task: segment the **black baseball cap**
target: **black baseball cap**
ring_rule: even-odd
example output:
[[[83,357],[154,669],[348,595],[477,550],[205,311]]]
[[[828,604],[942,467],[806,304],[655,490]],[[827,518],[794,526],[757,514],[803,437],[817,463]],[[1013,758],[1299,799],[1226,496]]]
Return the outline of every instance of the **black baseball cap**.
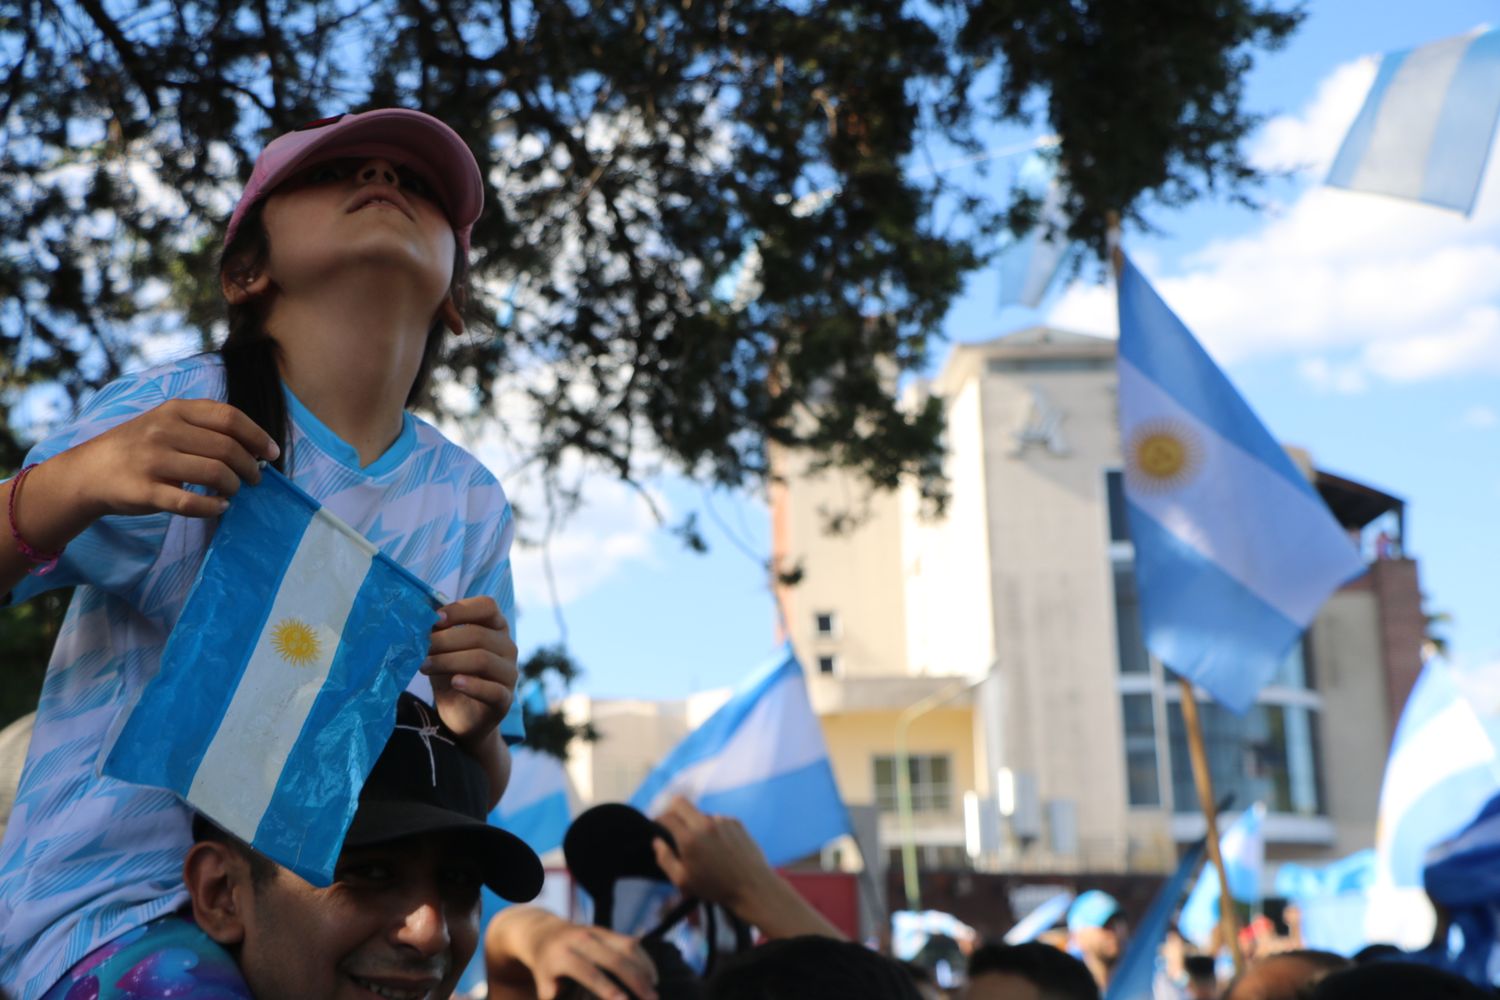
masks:
[[[487,822],[489,781],[482,764],[459,746],[456,735],[442,723],[435,709],[408,692],[402,692],[397,705],[395,728],[365,783],[355,815],[344,841],[344,848],[368,847],[419,835],[449,833],[469,836],[482,863],[483,881],[494,893],[511,902],[527,902],[538,896],[545,874],[537,854],[523,840]]]

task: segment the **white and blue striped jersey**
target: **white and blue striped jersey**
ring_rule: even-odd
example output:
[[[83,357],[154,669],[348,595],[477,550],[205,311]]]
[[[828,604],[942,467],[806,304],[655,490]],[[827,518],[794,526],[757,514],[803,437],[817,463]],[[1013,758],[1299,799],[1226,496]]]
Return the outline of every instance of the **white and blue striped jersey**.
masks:
[[[15,996],[39,996],[86,954],[113,938],[186,903],[180,870],[190,839],[190,811],[170,793],[118,782],[97,773],[114,728],[157,668],[162,648],[186,600],[211,538],[214,521],[156,514],[104,517],[69,544],[55,572],[27,578],[12,595],[16,602],[53,587],[76,586],[46,675],[27,761],[0,853],[0,988]],[[406,568],[448,598],[491,595],[514,625],[514,597],[509,554],[514,531],[511,507],[497,481],[473,456],[409,413],[397,441],[376,462],[361,468],[357,454],[289,394],[291,474],[295,482]],[[218,356],[201,355],[122,378],[94,394],[75,421],[33,448],[26,462],[41,461],[172,399],[224,399],[224,371]],[[430,683],[419,674],[411,689],[430,700]]]

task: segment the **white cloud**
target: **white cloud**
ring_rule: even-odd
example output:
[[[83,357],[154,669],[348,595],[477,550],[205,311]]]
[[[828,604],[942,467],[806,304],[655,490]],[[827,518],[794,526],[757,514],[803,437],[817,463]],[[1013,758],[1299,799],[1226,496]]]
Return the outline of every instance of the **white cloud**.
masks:
[[[467,448],[499,478],[518,515],[518,538],[511,556],[522,610],[544,611],[553,599],[547,583],[546,561],[550,559],[558,603],[565,606],[588,594],[633,564],[650,565],[654,558],[654,543],[663,536],[652,504],[669,523],[674,511],[660,491],[648,483],[649,499],[602,468],[586,468],[578,460],[565,461],[559,479],[577,491],[578,504],[547,537],[549,500],[538,465],[525,462],[530,455],[532,417],[528,400],[519,392],[500,393],[491,416],[462,425],[444,424],[443,431]],[[442,387],[445,403],[462,413],[466,390],[454,384]],[[536,373],[537,380],[548,376],[545,371]]]
[[[1252,148],[1258,165],[1277,168],[1306,163],[1318,171],[1302,194],[1248,234],[1213,241],[1168,269],[1137,260],[1162,296],[1222,364],[1269,357],[1294,360],[1302,377],[1322,391],[1355,392],[1377,382],[1409,382],[1466,373],[1500,372],[1500,161],[1492,160],[1473,219],[1417,203],[1323,187],[1319,182],[1368,86],[1374,63],[1364,60],[1335,69],[1303,111],[1270,121]],[[1113,331],[1115,321],[1111,291],[1103,288],[1073,287],[1062,296],[1048,319],[1057,325],[1094,332]]]
[[[1355,394],[1364,391],[1368,385],[1367,378],[1357,365],[1334,362],[1325,358],[1318,357],[1306,359],[1298,363],[1297,370],[1299,375],[1312,386],[1322,391],[1340,394]]]
[[[1464,428],[1482,430],[1491,429],[1500,425],[1500,414],[1492,407],[1484,405],[1476,405],[1467,409],[1460,418],[1460,423]]]
[[[1247,151],[1252,165],[1266,171],[1315,171],[1322,175],[1330,168],[1344,135],[1361,107],[1373,81],[1378,62],[1377,57],[1369,56],[1340,66],[1321,82],[1313,99],[1301,113],[1278,116],[1268,121],[1250,143]]]

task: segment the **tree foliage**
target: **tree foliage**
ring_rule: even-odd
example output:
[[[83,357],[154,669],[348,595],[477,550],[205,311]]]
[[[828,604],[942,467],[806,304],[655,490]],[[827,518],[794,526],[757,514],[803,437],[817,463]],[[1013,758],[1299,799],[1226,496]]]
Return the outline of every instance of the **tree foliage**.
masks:
[[[1030,120],[1042,97],[1042,116],[1058,138],[1057,153],[1067,192],[1064,206],[1069,236],[1104,255],[1110,214],[1143,225],[1142,209],[1153,201],[1177,207],[1218,186],[1243,199],[1261,174],[1244,159],[1239,145],[1260,121],[1241,109],[1242,83],[1255,47],[1273,48],[1285,41],[1303,18],[1300,6],[1284,10],[1250,0],[974,0],[959,36],[959,49],[972,60],[953,90],[960,103],[969,101],[977,70],[997,63],[999,72],[992,87],[979,86],[983,101],[1001,118]],[[1019,216],[1020,229],[1035,222],[1036,200],[1027,199]]]
[[[1237,145],[1253,122],[1239,111],[1240,81],[1254,45],[1281,41],[1300,17],[1245,0],[862,0],[631,0],[14,0],[0,8],[0,241],[0,461],[14,468],[27,437],[93,387],[143,360],[212,346],[223,331],[215,264],[223,224],[263,142],[311,118],[382,105],[423,107],[468,138],[488,179],[487,210],[476,228],[471,332],[451,344],[433,404],[441,412],[494,421],[497,403],[546,471],[576,456],[630,482],[663,468],[733,487],[767,482],[773,446],[858,474],[878,489],[915,481],[933,508],[943,503],[940,399],[907,410],[896,403],[901,379],[923,368],[945,312],[1004,220],[1017,230],[1035,222],[1035,204],[999,191],[961,191],[912,171],[925,144],[978,151],[989,125],[1044,108],[1070,188],[1071,234],[1100,248],[1106,210],[1137,219],[1144,200],[1184,201],[1201,187],[1253,181]]]

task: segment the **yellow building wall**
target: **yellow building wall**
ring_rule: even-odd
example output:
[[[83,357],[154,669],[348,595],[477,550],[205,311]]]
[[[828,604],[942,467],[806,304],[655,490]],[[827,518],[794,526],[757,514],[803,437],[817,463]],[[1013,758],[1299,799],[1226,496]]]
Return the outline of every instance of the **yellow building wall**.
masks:
[[[894,753],[898,711],[864,711],[823,715],[820,720],[840,791],[847,804],[873,804],[875,799],[873,758],[877,755]],[[919,717],[908,729],[907,749],[910,754],[948,754],[952,761],[952,794],[954,815],[962,816],[962,793],[975,787],[973,713],[969,707],[937,709]]]

